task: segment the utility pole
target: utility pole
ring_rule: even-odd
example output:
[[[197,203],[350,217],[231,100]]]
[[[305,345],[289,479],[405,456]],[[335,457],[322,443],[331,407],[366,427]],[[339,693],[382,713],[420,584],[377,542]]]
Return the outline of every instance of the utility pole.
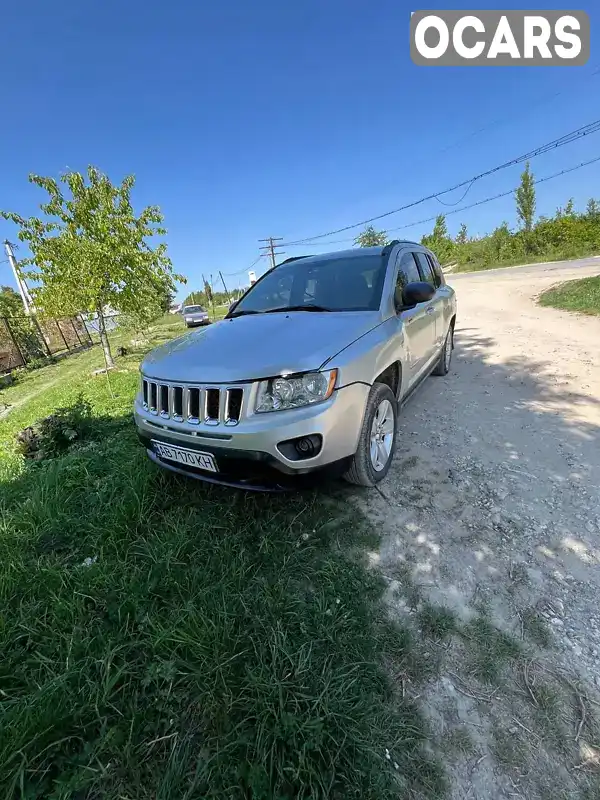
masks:
[[[276,265],[275,256],[283,255],[285,252],[276,249],[282,246],[274,243],[283,241],[283,237],[267,237],[269,238],[259,240],[259,242],[266,242],[267,244],[258,248],[264,252],[263,255],[269,255],[271,260],[271,265],[273,269]]]
[[[6,253],[13,272],[16,283],[20,293],[25,312],[29,316],[34,309],[33,305],[33,301],[30,294],[24,279],[21,277],[16,259],[14,255],[13,246],[7,239],[4,243]]]
[[[228,302],[231,302],[232,299],[228,291],[221,271],[219,271],[219,275],[221,279],[222,283],[224,287],[225,293],[227,297]]]

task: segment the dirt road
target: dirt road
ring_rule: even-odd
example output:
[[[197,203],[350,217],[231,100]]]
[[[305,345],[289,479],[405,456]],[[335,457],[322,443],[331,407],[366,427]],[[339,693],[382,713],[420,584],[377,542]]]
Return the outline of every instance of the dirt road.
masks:
[[[439,677],[419,691],[431,720],[437,743],[451,765],[455,798],[599,798],[600,788],[600,320],[538,307],[533,297],[555,282],[600,273],[600,259],[448,277],[458,294],[456,346],[451,374],[446,378],[431,378],[402,412],[398,455],[380,494],[371,492],[365,502],[385,533],[378,563],[390,583],[389,600],[394,613],[423,632],[424,613],[437,618],[428,603],[453,610],[459,631],[444,642],[426,641],[430,657],[439,659]]]

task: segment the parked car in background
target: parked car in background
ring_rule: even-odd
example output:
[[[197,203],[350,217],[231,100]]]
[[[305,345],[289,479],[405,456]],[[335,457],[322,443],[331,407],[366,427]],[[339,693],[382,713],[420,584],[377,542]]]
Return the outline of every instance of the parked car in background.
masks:
[[[184,306],[181,313],[188,328],[202,326],[210,324],[209,315],[202,306],[198,305]]]
[[[417,243],[394,241],[384,247],[373,247],[288,259],[262,276],[229,311],[225,319],[205,330],[167,343],[148,354],[141,365],[141,385],[134,405],[138,433],[151,459],[162,467],[201,479],[246,488],[280,488],[296,484],[303,475],[343,474],[348,481],[363,486],[375,486],[388,473],[396,444],[398,410],[429,374],[446,375],[450,368],[456,312],[455,292],[447,284],[435,254]]]

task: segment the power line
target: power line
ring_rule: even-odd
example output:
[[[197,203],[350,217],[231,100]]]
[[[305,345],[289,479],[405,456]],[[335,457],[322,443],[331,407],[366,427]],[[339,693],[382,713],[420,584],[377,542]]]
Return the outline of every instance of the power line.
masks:
[[[438,150],[424,154],[415,160],[411,158],[411,163],[413,167],[425,161],[430,162],[432,155],[442,155],[463,144],[489,129],[500,127],[517,119],[522,120],[523,116],[529,115],[532,111],[569,91],[570,86],[537,99],[533,98],[529,101],[524,109],[511,109],[512,112],[491,120],[479,127]],[[580,77],[578,72],[578,83],[581,85],[600,74],[600,66],[594,66],[592,72]],[[392,184],[388,183],[384,186],[378,181],[379,189],[388,189],[397,187],[397,180]],[[441,204],[447,204],[437,198]],[[457,202],[462,202],[463,197]],[[450,203],[446,205],[456,205]]]
[[[443,149],[437,152],[438,156],[471,139],[481,133],[493,127],[498,127],[510,120],[510,116],[505,115],[487,123],[443,148]],[[531,111],[565,93],[569,90],[565,88],[551,94],[545,96],[535,101],[528,103],[525,113],[530,113]],[[600,74],[600,67],[596,67],[592,72],[582,79],[586,81]],[[523,111],[519,110],[520,119]]]
[[[224,273],[222,274],[228,277],[234,277],[240,275],[249,271],[258,263],[263,256],[261,253],[249,266],[243,269],[236,272],[228,273]]]
[[[400,207],[364,220],[324,233],[290,242],[285,242],[284,246],[294,246],[307,243],[356,228],[387,217],[463,187],[496,173],[511,166],[528,161],[544,153],[557,149],[586,136],[600,131],[600,120],[596,120],[519,156],[463,181],[449,188],[431,194]]]
[[[600,156],[594,158],[540,179],[534,180],[534,185],[540,184],[598,162],[600,161]],[[451,211],[447,212],[445,216],[456,214],[461,212],[510,195],[514,193],[517,187],[484,199]],[[394,232],[437,220],[437,214],[435,216],[405,224],[388,230],[387,233]],[[353,242],[355,238],[349,238],[326,243],[329,244],[339,244]]]

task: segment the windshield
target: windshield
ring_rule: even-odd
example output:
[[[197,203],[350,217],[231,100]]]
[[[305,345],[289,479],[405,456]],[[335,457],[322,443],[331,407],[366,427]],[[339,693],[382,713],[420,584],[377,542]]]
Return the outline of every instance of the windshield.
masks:
[[[200,313],[204,312],[204,308],[198,305],[193,305],[195,306],[188,306],[184,308],[184,314],[187,314]]]
[[[330,258],[325,256],[319,259],[301,259],[276,267],[253,286],[234,308],[232,315],[236,316],[245,313],[257,313],[278,310],[291,310],[344,311],[375,310],[379,308],[385,274],[385,261],[380,254]]]

